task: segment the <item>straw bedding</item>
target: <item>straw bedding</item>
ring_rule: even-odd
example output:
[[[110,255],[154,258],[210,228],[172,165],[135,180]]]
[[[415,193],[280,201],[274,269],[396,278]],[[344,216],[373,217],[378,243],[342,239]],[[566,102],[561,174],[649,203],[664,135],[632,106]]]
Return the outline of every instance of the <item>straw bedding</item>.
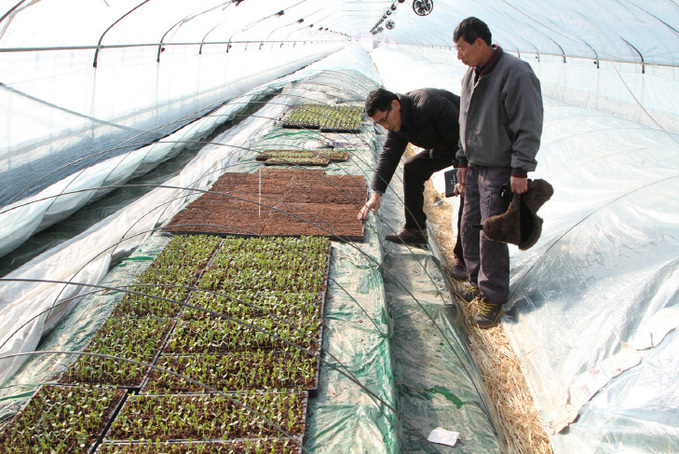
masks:
[[[505,331],[501,324],[488,330],[483,330],[470,326],[469,322],[479,308],[459,298],[459,304],[463,311],[468,327],[470,350],[478,366],[492,402],[495,406],[500,418],[508,454],[554,454],[550,442],[544,429],[523,373],[520,359],[515,355]],[[445,203],[438,206],[432,206],[436,197],[443,198],[428,181],[425,190],[425,211],[433,227],[435,240],[441,249],[448,263],[453,263],[456,234],[453,229],[453,208]]]

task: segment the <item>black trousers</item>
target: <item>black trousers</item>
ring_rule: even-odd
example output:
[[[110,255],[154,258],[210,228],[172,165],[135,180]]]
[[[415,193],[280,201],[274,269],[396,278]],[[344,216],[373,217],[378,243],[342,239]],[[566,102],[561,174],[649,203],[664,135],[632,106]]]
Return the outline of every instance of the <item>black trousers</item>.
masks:
[[[424,192],[425,182],[430,179],[433,173],[449,167],[453,164],[451,160],[434,159],[430,155],[429,150],[424,150],[407,160],[404,165],[403,180],[404,205],[405,215],[405,228],[416,228],[422,230],[426,230],[426,216],[423,209],[424,201]],[[457,228],[457,237],[454,252],[457,258],[463,261],[462,247],[462,243],[460,235],[460,222],[464,203],[461,199],[460,207],[458,211]]]

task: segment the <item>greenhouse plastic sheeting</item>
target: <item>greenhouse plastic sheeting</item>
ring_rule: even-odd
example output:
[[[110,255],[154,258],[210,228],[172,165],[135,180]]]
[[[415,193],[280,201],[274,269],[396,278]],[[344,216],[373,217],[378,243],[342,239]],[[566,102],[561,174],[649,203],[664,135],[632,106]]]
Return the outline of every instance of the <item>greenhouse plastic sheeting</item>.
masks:
[[[164,136],[233,97],[224,96],[225,80],[237,82],[248,70],[299,64],[298,57],[312,60],[358,40],[371,54],[372,61],[359,53],[343,53],[336,70],[376,65],[385,86],[402,92],[431,85],[459,92],[459,77],[466,69],[457,60],[451,40],[452,28],[463,18],[473,14],[489,23],[495,42],[530,63],[540,78],[547,111],[536,176],[552,182],[557,193],[540,211],[545,220],[541,241],[528,252],[512,251],[512,309],[502,321],[526,367],[527,379],[548,430],[570,424],[551,438],[555,452],[665,452],[678,450],[677,422],[679,394],[676,383],[677,235],[676,198],[679,97],[676,71],[679,18],[675,1],[604,0],[597,2],[550,1],[482,2],[467,0],[435,0],[431,15],[416,16],[409,1],[294,0],[221,2],[211,0],[147,2],[101,38],[104,30],[142,1],[58,2],[6,2],[0,26],[0,99],[6,108],[0,112],[0,159],[25,159],[32,144],[45,151],[48,143],[74,147],[72,132],[87,129],[94,144],[103,132],[133,135],[173,123],[165,114],[175,106],[188,107],[175,118],[181,121],[157,136]],[[36,272],[28,277],[63,279],[74,276],[80,254],[107,242],[80,243],[87,234],[31,263]],[[100,280],[110,265],[141,243],[142,233],[154,227],[152,221],[137,231],[141,238],[127,241],[114,257],[108,252],[84,272],[90,281]],[[23,300],[55,302],[49,294],[39,295],[37,284],[23,283]],[[31,349],[43,331],[44,320],[21,333]],[[121,225],[134,225],[145,212],[130,210],[116,218]],[[251,141],[233,131],[224,138],[234,147]],[[383,23],[388,9],[395,28],[367,31]],[[24,303],[14,310],[36,315],[41,309]],[[254,119],[239,130],[267,127]],[[7,300],[3,299],[0,323],[8,316]],[[167,208],[171,212],[193,194],[180,194],[182,201]],[[98,66],[94,77],[93,56],[100,48]],[[124,239],[122,226],[111,238]],[[48,269],[36,263],[52,261]],[[209,45],[197,53],[204,39]],[[239,85],[237,96],[248,91]],[[59,263],[51,256],[67,257]]]
[[[253,116],[222,134],[204,148],[179,174],[124,208],[72,239],[53,248],[5,276],[0,286],[2,297],[0,304],[0,343],[2,352],[30,351],[36,346],[45,332],[49,332],[77,302],[77,295],[84,290],[78,285],[57,285],[38,282],[42,279],[60,282],[71,282],[90,284],[100,281],[111,265],[134,249],[156,228],[175,214],[187,200],[195,199],[211,185],[227,168],[235,163],[283,114],[290,105],[300,102],[300,94],[293,89],[286,95],[282,95],[265,105]],[[346,68],[346,61],[352,60],[358,73],[367,68],[368,75],[375,72],[365,52],[359,49],[347,49],[340,54],[269,84],[280,88],[302,78]],[[10,377],[20,365],[24,358],[0,360],[0,384]],[[71,305],[58,305],[61,299],[71,298]],[[42,313],[52,305],[57,305],[59,310]],[[352,90],[350,78],[341,79]],[[23,327],[15,333],[17,326]]]
[[[545,123],[537,170],[531,177],[547,179],[555,188],[555,195],[537,213],[545,219],[539,244],[524,252],[510,245],[512,266],[511,299],[503,324],[526,369],[526,376],[556,453],[601,452],[657,453],[674,451],[678,445],[679,388],[673,385],[679,372],[676,360],[679,295],[679,208],[676,195],[679,191],[679,95],[672,68],[653,67],[643,75],[632,65],[603,64],[598,68],[587,61],[529,58],[542,83],[545,108]],[[465,71],[450,52],[435,49],[425,54],[414,49],[390,47],[377,48],[371,53],[386,87],[404,92],[427,84],[459,91],[459,76]],[[409,72],[397,71],[406,66]]]
[[[532,385],[538,396],[548,428],[557,433],[581,415],[563,435],[552,437],[556,449],[611,452],[624,447],[625,452],[664,452],[679,441],[676,400],[671,397],[676,389],[666,387],[662,377],[677,377],[679,365],[667,358],[677,345],[679,290],[679,203],[676,195],[679,190],[679,149],[676,136],[641,124],[555,102],[546,103],[547,128],[541,151],[540,176],[552,182],[557,192],[541,213],[545,220],[541,241],[528,253],[516,254],[511,293],[513,310],[506,324],[519,354],[524,354]],[[537,346],[534,339],[550,339]],[[662,427],[663,437],[657,437],[657,428]],[[573,162],[587,163],[573,169]]]
[[[106,126],[115,131],[94,129],[93,120],[79,119],[78,125],[65,125],[72,114],[59,110],[52,102],[46,106],[4,86],[0,86],[0,94],[5,104],[30,111],[45,128],[45,138],[39,138],[41,128],[27,126],[25,120],[21,125],[0,121],[8,129],[7,137],[16,138],[25,128],[27,136],[9,144],[5,153],[0,151],[0,177],[5,183],[0,189],[0,204],[4,205],[0,210],[0,256],[7,254],[36,232],[64,219],[77,210],[116,187],[145,172],[177,154],[188,142],[198,140],[218,122],[225,122],[258,95],[256,88],[318,59],[323,54],[301,55],[294,62],[251,74],[239,73],[228,80],[219,79],[213,82],[223,88],[218,91],[206,88],[206,94],[190,101],[181,96],[176,105],[153,106],[149,100],[149,105],[136,107],[152,119],[140,118],[119,112],[109,113],[116,127]],[[135,92],[117,93],[108,94],[120,100],[126,96],[136,97]],[[67,87],[56,85],[54,92],[68,92]],[[12,121],[17,121],[25,116],[15,112]],[[49,120],[39,118],[42,110]],[[133,103],[122,101],[122,105],[129,107]],[[135,127],[124,127],[123,122],[128,122]],[[230,104],[220,107],[226,100],[231,100]],[[172,76],[176,78],[176,71],[169,70]],[[190,86],[186,90],[194,91],[196,87]],[[185,67],[186,61],[180,61],[181,67]],[[151,109],[157,109],[153,114],[147,113]],[[212,115],[202,117],[212,110]]]
[[[586,3],[569,0],[554,0],[548,3],[532,0],[485,2],[474,0],[432,0],[430,14],[415,15],[413,2],[390,0],[226,0],[173,0],[153,1],[127,0],[105,1],[71,0],[67,3],[34,0],[29,2],[7,1],[1,11],[5,15],[0,43],[7,47],[39,48],[48,45],[59,47],[109,45],[97,53],[103,62],[134,61],[135,56],[146,54],[152,62],[176,55],[196,56],[198,46],[205,53],[217,54],[223,52],[228,42],[249,42],[253,46],[285,43],[291,41],[304,42],[337,40],[364,36],[372,32],[377,39],[423,46],[451,46],[451,35],[456,24],[465,17],[476,16],[487,21],[499,45],[513,51],[675,65],[679,57],[676,52],[677,6],[673,0],[636,1],[624,0],[602,0]],[[94,47],[76,52],[77,59],[91,66],[95,52]],[[147,45],[138,49],[111,47],[115,44]],[[70,57],[71,49],[66,49],[58,58]]]
[[[468,349],[468,339],[458,325],[463,320],[456,303],[452,298],[440,264],[431,247],[422,248],[388,243],[383,235],[401,227],[403,220],[402,184],[400,178],[395,178],[383,199],[378,234],[385,250],[384,267],[384,283],[392,330],[391,342],[397,403],[401,419],[401,452],[480,453],[501,452],[505,449],[498,418],[493,405],[489,402],[486,389]],[[428,444],[426,437],[436,428],[459,433],[459,440],[454,447]]]

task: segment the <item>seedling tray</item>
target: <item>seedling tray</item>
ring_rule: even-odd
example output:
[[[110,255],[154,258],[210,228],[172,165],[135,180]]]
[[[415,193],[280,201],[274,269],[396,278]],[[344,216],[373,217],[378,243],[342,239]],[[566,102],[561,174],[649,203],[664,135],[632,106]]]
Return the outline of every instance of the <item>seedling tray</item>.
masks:
[[[317,166],[321,167],[328,166],[330,162],[330,159],[318,158],[282,158],[272,157],[264,161],[264,165],[269,166],[279,166],[283,165],[298,166]]]
[[[259,327],[268,332],[262,332],[242,323],[224,320],[179,321],[173,334],[168,341],[165,352],[176,354],[210,354],[233,353],[250,351],[287,350],[293,348],[288,342],[298,345],[312,352],[317,352],[320,348],[316,337],[320,331],[321,321],[317,321],[317,326],[309,326],[294,328],[281,323],[274,324],[262,323],[255,319],[244,322],[250,325]]]
[[[266,167],[256,172],[243,174],[224,173],[208,193],[204,194],[174,216],[163,230],[177,234],[183,233],[190,234],[208,233],[223,236],[229,235],[244,236],[282,236],[286,237],[323,236],[338,241],[362,241],[364,237],[364,225],[355,215],[368,197],[364,176],[354,175],[325,175],[322,170],[300,168],[290,169],[276,169]]]
[[[349,150],[345,150],[329,148],[324,149],[304,150],[305,149],[295,150],[288,149],[278,150],[266,150],[262,152],[257,156],[256,160],[260,161],[264,161],[269,164],[273,162],[272,159],[277,159],[282,163],[289,163],[294,164],[306,158],[310,160],[316,158],[320,158],[328,160],[331,162],[342,162],[347,160],[350,152]]]
[[[96,454],[224,454],[258,452],[267,453],[274,452],[278,454],[302,454],[302,440],[297,439],[273,438],[261,438],[259,439],[245,439],[222,441],[150,442],[111,441],[103,443],[96,452]]]
[[[303,104],[295,108],[285,115],[282,124],[282,128],[303,129],[319,129],[325,132],[349,132],[353,133],[360,132],[361,122],[363,115],[363,107],[355,105],[333,105],[311,104]]]
[[[240,291],[226,291],[222,289],[214,293],[196,291],[189,304],[197,308],[186,308],[180,317],[185,320],[192,320],[220,318],[217,314],[237,319],[268,317],[290,320],[296,317],[317,313],[323,298],[323,292],[300,292],[261,290],[248,289]]]
[[[337,128],[325,127],[321,126],[320,129],[321,132],[334,133],[360,133],[362,129],[358,128]]]
[[[52,385],[42,385],[20,412],[0,431],[0,451],[4,454],[25,454],[31,452],[47,452],[58,454],[92,453],[103,436],[111,419],[117,414],[123,403],[126,396],[125,390],[108,387],[83,387]]]
[[[200,394],[129,395],[120,412],[106,434],[104,441],[148,442],[152,440],[158,442],[180,442],[193,441],[222,442],[228,440],[275,438],[290,436],[301,439],[305,433],[306,417],[308,405],[308,392],[252,392],[248,393]],[[270,423],[278,425],[286,433],[282,433]]]
[[[234,390],[228,395],[304,395],[304,417],[301,421],[302,426],[301,433],[296,427],[293,436],[302,438],[305,420],[308,395],[315,394],[318,387],[318,375],[320,367],[320,352],[323,336],[323,315],[325,303],[330,255],[330,242],[324,239],[313,238],[303,242],[294,242],[282,239],[280,243],[262,240],[247,240],[232,238],[222,240],[217,252],[212,254],[210,259],[204,266],[205,259],[200,259],[201,266],[192,271],[199,282],[191,284],[197,286],[202,278],[209,273],[214,265],[217,274],[229,275],[218,268],[226,264],[223,258],[228,257],[230,262],[238,271],[235,275],[244,273],[243,266],[263,271],[270,270],[276,272],[280,269],[293,270],[313,265],[313,269],[321,273],[315,273],[314,281],[318,280],[314,287],[323,291],[307,294],[312,296],[311,300],[300,301],[300,308],[293,308],[292,312],[280,312],[281,317],[274,317],[276,305],[272,306],[269,314],[248,320],[268,331],[274,331],[311,352],[316,356],[312,359],[303,354],[297,358],[313,363],[313,374],[308,374],[310,364],[306,364],[306,373],[293,369],[294,363],[288,370],[283,366],[283,378],[295,374],[307,374],[303,385],[291,384],[283,380],[278,384],[272,381],[264,385],[272,388],[255,390],[244,393],[240,390]],[[207,338],[206,345],[210,348],[212,340],[223,341],[232,337],[221,332],[209,334],[205,327],[212,324],[219,329],[228,326],[239,326],[237,323],[212,316],[194,320],[182,318],[189,315],[190,311],[183,311],[175,318],[116,316],[111,317],[98,333],[100,340],[95,336],[91,342],[92,352],[116,356],[127,357],[124,353],[134,349],[143,339],[154,338],[153,360],[149,351],[142,349],[148,356],[138,360],[165,369],[174,370],[173,367],[167,367],[163,361],[174,358],[161,352],[172,351],[169,342],[177,327],[196,324],[197,328],[187,338],[197,340],[199,344]],[[147,394],[137,395],[149,380],[149,371],[145,370],[142,378],[136,377],[133,381],[126,376],[124,381],[112,380],[89,380],[94,383],[106,382],[109,389],[118,389],[121,401],[108,418],[115,419],[124,399],[140,399]],[[164,399],[174,400],[167,404],[165,413],[170,416],[177,400],[181,401],[182,396],[198,396],[190,392],[195,389],[187,389],[187,394],[167,394],[176,392],[174,388],[154,391],[159,403]],[[290,345],[281,341],[277,346],[275,342],[269,346],[271,355],[289,355],[294,358],[297,351]],[[263,432],[260,425],[249,423],[256,431],[245,435],[235,435],[240,439],[250,438],[257,439],[270,437],[278,438],[281,433]],[[112,445],[121,446],[151,445],[148,439],[127,439],[125,440],[107,440],[105,445],[113,449]],[[260,337],[244,342],[245,349],[240,351],[240,357],[245,358],[262,353],[256,351],[258,342],[268,336]],[[136,340],[119,339],[111,333],[118,332],[128,335],[137,334],[146,325],[156,334],[143,336]],[[186,439],[172,434],[172,438],[162,439],[159,441],[179,446],[178,450],[191,445]],[[299,333],[295,330],[275,331],[286,326],[278,318],[293,320],[306,332]],[[204,437],[212,448],[225,445],[224,435]],[[77,377],[71,376],[70,384],[58,386],[63,389],[78,389],[83,387]],[[87,444],[82,452],[92,453],[106,432],[105,427],[94,444]],[[112,361],[112,372],[120,372],[116,369],[124,369],[123,365],[131,363]],[[189,356],[178,357],[180,362],[185,358],[192,358],[200,362],[205,356],[193,354]],[[277,305],[283,305],[287,309],[291,309],[290,301],[280,300]],[[218,400],[223,392],[224,391],[204,395]],[[57,452],[59,441],[49,442],[50,448]],[[227,362],[235,360],[238,355],[221,356]],[[248,258],[239,262],[230,261],[234,257]],[[281,254],[282,246],[293,255]],[[77,363],[84,358],[99,358],[89,355],[83,355]],[[214,388],[220,388],[212,383],[205,383]],[[276,367],[265,366],[265,368],[276,370]],[[197,352],[201,354],[203,349],[198,347]],[[85,369],[94,365],[84,364]],[[163,421],[159,419],[156,423],[162,425]],[[72,365],[70,369],[83,366]],[[150,407],[155,411],[157,404]],[[162,275],[162,268],[156,271]],[[206,336],[202,341],[198,336]],[[241,353],[250,349],[251,353]],[[105,423],[115,424],[115,420]],[[299,391],[302,385],[305,392]],[[190,437],[195,441],[201,438]],[[298,452],[296,451],[280,451],[275,452]],[[257,287],[259,282],[252,282]],[[64,452],[81,452],[69,450]],[[229,432],[230,439],[234,434]],[[313,311],[314,303],[317,311]],[[192,369],[190,363],[187,370]],[[86,387],[95,389],[91,385]],[[169,430],[168,435],[174,432]],[[170,263],[175,259],[170,258]],[[64,374],[67,378],[70,374]],[[153,437],[154,443],[157,437]],[[0,446],[0,452],[4,452]]]
[[[318,358],[306,356],[303,352],[289,351],[271,351],[250,353],[207,355],[164,355],[159,358],[157,366],[189,378],[209,387],[207,388],[193,382],[159,370],[154,370],[142,390],[144,394],[168,394],[212,392],[211,388],[222,392],[259,391],[297,391],[318,389]]]
[[[88,351],[92,353],[111,355],[153,365],[157,359],[168,337],[176,324],[176,320],[151,317],[144,318],[132,317],[111,317],[99,330],[90,343]],[[139,389],[150,372],[150,368],[130,362],[91,355],[81,355],[71,366],[58,377],[59,384],[75,384],[108,385],[135,390]],[[132,334],[139,335],[142,331],[145,323],[150,323],[158,328],[158,335],[154,345],[149,345],[149,351],[144,356],[140,357],[143,352],[130,351],[139,346],[139,342],[130,339]],[[116,325],[117,320],[130,325],[119,325],[119,336],[111,335],[109,328]]]

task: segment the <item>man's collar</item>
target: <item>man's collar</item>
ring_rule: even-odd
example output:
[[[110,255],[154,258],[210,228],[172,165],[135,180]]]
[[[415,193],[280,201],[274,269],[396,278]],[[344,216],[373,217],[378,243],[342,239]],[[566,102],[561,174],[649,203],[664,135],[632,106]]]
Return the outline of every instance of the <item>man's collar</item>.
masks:
[[[411,101],[407,96],[403,95],[397,93],[398,100],[400,104],[401,126],[400,133],[404,132],[404,130],[408,130],[408,126],[410,121],[411,113]]]
[[[479,77],[490,70],[494,64],[501,53],[502,49],[497,45],[493,44],[492,46],[494,50],[491,56],[487,62],[483,65],[479,67],[475,67],[474,69],[476,77]]]

